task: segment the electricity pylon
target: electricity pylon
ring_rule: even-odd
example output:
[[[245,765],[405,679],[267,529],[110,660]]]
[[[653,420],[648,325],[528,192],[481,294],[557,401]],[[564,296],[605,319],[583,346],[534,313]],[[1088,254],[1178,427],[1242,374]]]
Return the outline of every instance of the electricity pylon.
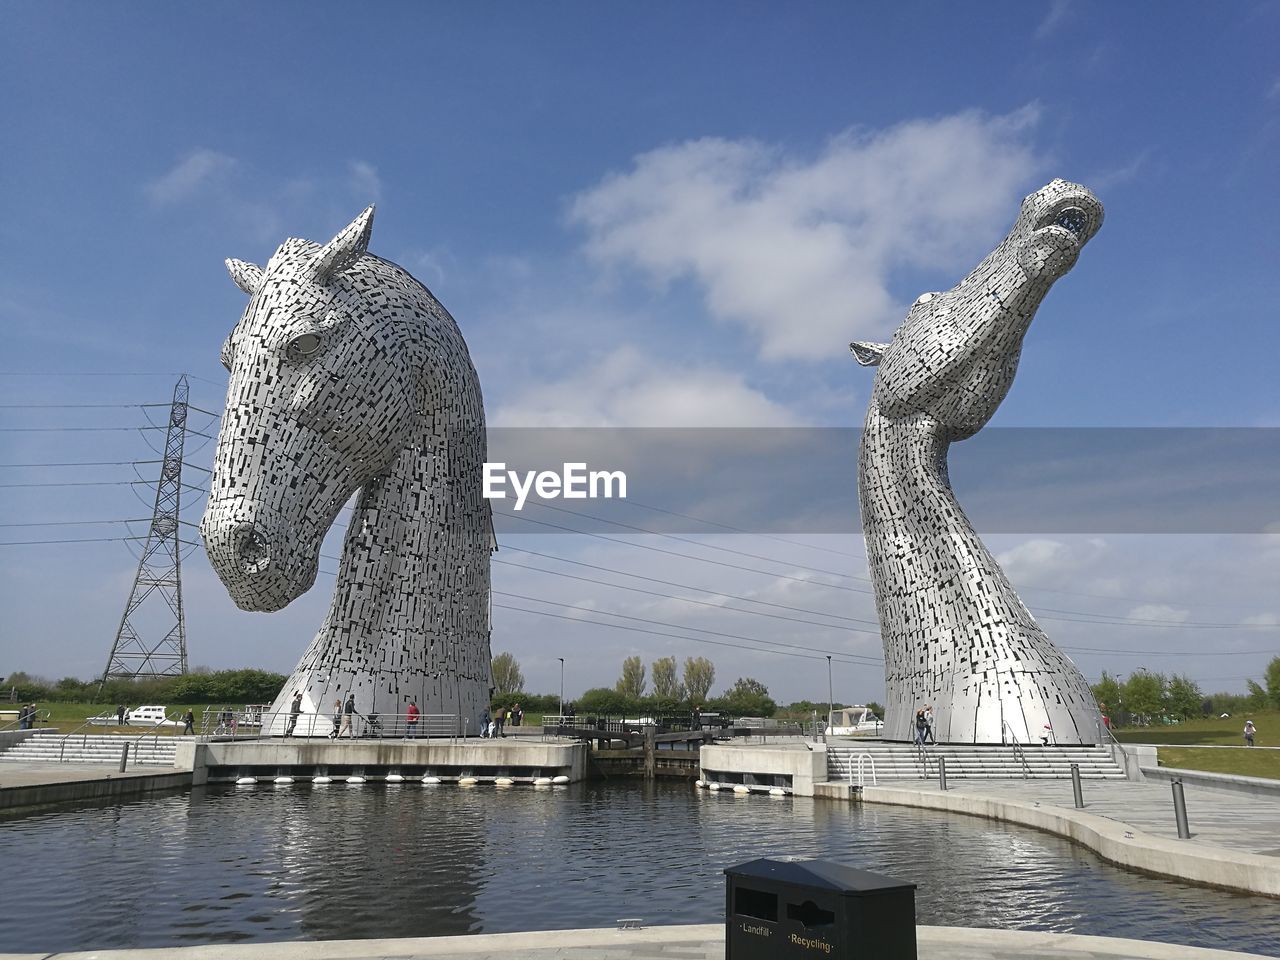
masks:
[[[165,446],[151,523],[132,586],[102,679],[120,678],[125,679],[180,675],[187,673],[187,655],[181,577],[181,553],[179,513],[181,502],[183,451],[187,422],[189,389],[187,377],[184,373],[175,386],[166,434]],[[172,622],[172,626],[159,638],[143,638],[132,619],[144,603],[156,596],[167,604],[173,618],[163,620],[161,626]]]

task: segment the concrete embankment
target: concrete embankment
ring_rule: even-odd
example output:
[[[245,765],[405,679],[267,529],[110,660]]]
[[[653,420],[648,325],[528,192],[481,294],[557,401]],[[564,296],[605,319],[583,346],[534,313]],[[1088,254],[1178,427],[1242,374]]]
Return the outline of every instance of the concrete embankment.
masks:
[[[1280,857],[1154,835],[1124,821],[1051,804],[976,793],[967,784],[965,792],[890,786],[865,786],[861,792],[862,802],[881,803],[966,814],[1031,827],[1068,838],[1096,852],[1102,859],[1130,869],[1230,890],[1280,897]]]
[[[188,770],[146,770],[121,773],[114,769],[96,765],[7,764],[0,768],[0,809],[8,809],[78,801],[109,800],[186,789],[192,785],[192,773]]]
[[[526,960],[566,960],[571,957],[598,960],[724,960],[725,947],[723,923],[628,929],[596,929],[476,935],[457,937],[211,945],[174,948],[103,950],[50,954],[0,954],[0,960],[379,960],[390,956],[402,960],[481,960],[498,957]],[[1262,955],[1126,939],[1026,931],[920,926],[916,929],[919,960],[1266,960]]]

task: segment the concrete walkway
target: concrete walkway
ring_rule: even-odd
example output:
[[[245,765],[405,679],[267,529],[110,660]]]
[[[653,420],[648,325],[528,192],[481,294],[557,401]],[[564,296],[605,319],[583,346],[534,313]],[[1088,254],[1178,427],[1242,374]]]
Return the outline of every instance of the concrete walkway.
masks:
[[[1280,796],[1252,796],[1185,783],[1184,790],[1191,841],[1256,854],[1280,857]],[[1082,788],[1086,813],[1104,817],[1155,836],[1178,839],[1171,784],[1165,782],[1083,781]],[[950,780],[948,793],[973,796],[989,796],[1075,809],[1071,781],[1017,779],[996,781]],[[939,792],[936,781],[897,781],[884,786],[905,787],[933,793]]]
[[[723,924],[657,927],[638,930],[579,930],[411,939],[216,945],[176,948],[114,950],[50,954],[0,954],[0,960],[420,960],[623,960],[723,960],[725,953]],[[1133,940],[1021,931],[917,926],[918,960],[1250,960],[1258,960],[1262,956]]]
[[[1280,804],[1275,797],[1255,797],[1190,785],[1185,792],[1193,839],[1178,839],[1173,819],[1171,787],[1167,784],[1087,781],[1084,787],[1086,808],[1074,809],[1070,781],[952,781],[952,789],[942,792],[934,781],[887,781],[885,785],[863,787],[862,801],[968,814],[1039,829],[1072,839],[1112,863],[1130,869],[1219,888],[1280,898]]]
[[[141,795],[153,792],[189,788],[192,780],[191,771],[173,767],[141,766],[120,773],[117,766],[96,764],[6,762],[0,765],[0,810],[82,800],[109,800]]]

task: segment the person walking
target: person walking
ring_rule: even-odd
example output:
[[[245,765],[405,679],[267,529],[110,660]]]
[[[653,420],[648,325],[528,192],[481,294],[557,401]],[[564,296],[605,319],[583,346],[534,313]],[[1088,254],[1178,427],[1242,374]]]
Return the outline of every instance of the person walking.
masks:
[[[506,717],[506,708],[499,706],[494,715],[495,732],[496,736],[505,738],[504,725]]]
[[[925,743],[925,739],[928,728],[924,709],[920,709],[916,711],[915,720],[915,745],[923,747]]]
[[[334,705],[332,719],[332,729],[329,735],[329,739],[336,739],[339,733],[341,727],[343,715],[343,703],[341,699],[336,699]]]
[[[406,712],[406,738],[416,738],[417,734],[417,727],[420,716],[420,712],[415,699],[411,699]]]
[[[340,738],[342,731],[346,731],[349,739],[355,737],[353,722],[353,718],[357,713],[354,691],[349,694],[343,706],[343,716],[342,725],[338,735]]]
[[[480,737],[487,738],[491,736],[491,724],[490,715],[487,707],[482,713],[480,724]]]
[[[287,737],[292,736],[296,727],[302,708],[303,696],[301,691],[296,691],[291,704],[289,712],[289,717],[286,730],[284,735]]]
[[[182,718],[184,724],[183,735],[194,735],[194,714],[192,709],[188,708]]]
[[[510,715],[511,719],[511,723],[513,727],[520,727],[522,723],[523,713],[519,703],[516,703],[512,708]]]
[[[1252,720],[1246,720],[1243,733],[1246,746],[1251,747],[1255,745],[1256,728]]]
[[[933,709],[931,704],[926,704],[924,711],[924,717],[926,725],[926,736],[928,742],[936,744],[936,740],[934,734],[934,716]]]
[[[691,720],[691,729],[694,731],[700,731],[702,728],[702,713],[700,705],[695,705],[692,711]]]
[[[117,721],[117,725],[123,726],[127,724],[126,713],[126,706],[119,703],[116,709]]]

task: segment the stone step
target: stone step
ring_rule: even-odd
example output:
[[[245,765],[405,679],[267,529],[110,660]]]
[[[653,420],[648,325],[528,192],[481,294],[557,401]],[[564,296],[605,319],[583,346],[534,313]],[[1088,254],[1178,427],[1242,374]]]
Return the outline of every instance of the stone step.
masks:
[[[978,746],[958,744],[930,745],[927,759],[922,762],[916,747],[909,744],[845,741],[828,743],[828,775],[833,780],[849,781],[857,773],[858,756],[868,756],[874,761],[876,780],[935,778],[938,774],[938,759],[946,758],[948,779],[1070,779],[1072,764],[1076,764],[1082,778],[1123,780],[1126,776],[1106,747],[1064,747],[1056,745],[1026,745],[1016,752],[1011,745]],[[863,762],[863,778],[871,777],[870,763]]]

